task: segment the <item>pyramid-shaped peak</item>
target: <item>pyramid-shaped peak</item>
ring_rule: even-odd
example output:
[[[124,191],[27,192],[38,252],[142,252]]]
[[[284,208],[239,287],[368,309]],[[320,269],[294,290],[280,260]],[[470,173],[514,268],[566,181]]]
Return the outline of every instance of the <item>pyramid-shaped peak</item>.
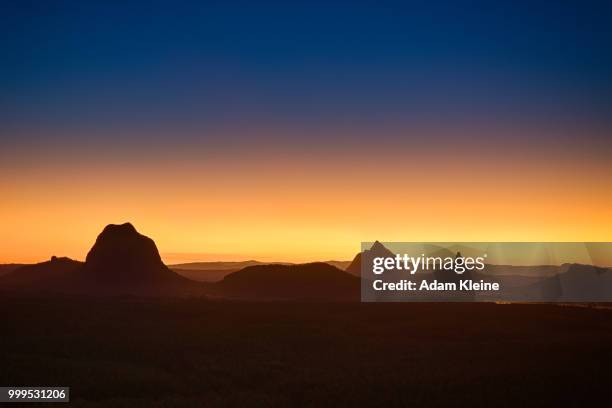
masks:
[[[386,249],[382,243],[380,241],[376,240],[371,247],[371,250],[375,251],[379,250]]]
[[[388,248],[383,245],[380,241],[376,240],[369,250],[365,251],[366,252],[371,254],[375,254],[375,256],[378,256],[393,257],[394,255]]]
[[[394,253],[384,246],[380,241],[376,240],[370,248],[369,250],[367,249],[357,254],[351,263],[347,268],[346,271],[351,274],[356,275],[360,277],[363,258],[365,259],[365,264],[371,264],[373,257],[395,257]]]

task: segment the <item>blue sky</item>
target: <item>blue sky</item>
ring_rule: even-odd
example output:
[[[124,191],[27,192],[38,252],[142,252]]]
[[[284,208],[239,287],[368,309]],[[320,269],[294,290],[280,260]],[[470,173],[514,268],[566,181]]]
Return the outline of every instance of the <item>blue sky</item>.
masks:
[[[496,115],[512,119],[536,116],[606,118],[610,114],[612,58],[611,6],[605,2],[415,2],[290,2],[128,2],[18,2],[3,6],[2,25],[3,63],[0,68],[1,108],[4,123],[69,123],[106,124],[110,122],[185,121],[206,122],[262,119],[308,123],[339,120],[378,120],[451,115],[474,117]]]

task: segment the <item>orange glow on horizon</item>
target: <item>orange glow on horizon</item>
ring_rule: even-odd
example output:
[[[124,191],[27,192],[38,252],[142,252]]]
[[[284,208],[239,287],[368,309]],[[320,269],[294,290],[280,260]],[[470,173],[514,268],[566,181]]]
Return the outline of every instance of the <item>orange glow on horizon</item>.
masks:
[[[609,186],[612,170],[609,162],[576,149],[517,149],[467,144],[453,147],[421,146],[412,151],[386,147],[358,146],[303,152],[284,147],[274,151],[213,152],[208,154],[174,157],[135,155],[114,160],[61,157],[20,165],[15,161],[4,167],[0,182],[3,199],[0,205],[0,263],[43,261],[56,254],[82,260],[105,224],[131,221],[141,233],[154,239],[166,263],[192,260],[201,254],[203,260],[247,260],[302,262],[320,260],[351,260],[365,241],[612,241],[612,190]]]

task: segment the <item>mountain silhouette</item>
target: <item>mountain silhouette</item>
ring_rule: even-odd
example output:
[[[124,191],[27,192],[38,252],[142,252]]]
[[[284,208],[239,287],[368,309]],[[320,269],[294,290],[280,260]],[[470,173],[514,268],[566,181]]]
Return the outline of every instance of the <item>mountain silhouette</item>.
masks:
[[[128,284],[173,279],[176,275],[167,268],[163,263],[153,240],[137,232],[131,223],[126,223],[121,225],[108,225],[98,236],[95,243],[88,253],[82,273],[88,278],[99,283],[124,283]]]
[[[98,236],[95,243],[87,255],[85,263],[78,262],[67,258],[54,258],[50,261],[21,267],[3,277],[0,283],[8,288],[20,288],[39,291],[96,295],[142,295],[146,296],[171,295],[196,295],[204,293],[202,285],[176,274],[164,265],[153,240],[137,232],[132,224],[127,223],[119,225],[108,225]]]
[[[267,263],[254,260],[249,260],[245,261],[230,261],[202,262],[193,262],[181,264],[176,264],[168,266],[172,271],[182,276],[195,281],[204,282],[217,282],[223,279],[225,276],[249,266],[259,265],[280,264],[290,265],[290,263],[276,262]]]
[[[84,263],[64,257],[53,257],[48,261],[32,265],[1,265],[0,287],[4,290],[19,292],[24,291],[101,296],[129,295],[144,296],[213,296],[221,298],[275,300],[359,300],[362,262],[370,264],[375,257],[395,257],[393,253],[377,240],[370,249],[357,254],[346,271],[324,262],[305,264],[259,264],[255,261],[231,263],[209,263],[216,268],[222,266],[224,277],[218,282],[197,282],[180,275],[169,269],[162,261],[154,241],[138,232],[131,223],[109,225],[99,234]],[[578,264],[565,264],[560,266],[549,265],[535,266],[489,265],[480,273],[467,272],[459,276],[452,271],[434,270],[422,278],[434,278],[443,282],[455,282],[459,279],[479,278],[503,280],[509,301],[537,298],[554,301],[607,301],[612,287],[612,269]],[[389,280],[401,279],[403,271],[387,271],[384,276]],[[474,293],[464,293],[447,300],[472,300]],[[435,247],[433,253],[452,256],[450,250]],[[257,263],[236,271],[230,269],[249,263]],[[462,258],[462,253],[457,251],[454,258]]]
[[[295,299],[312,300],[319,299],[342,300],[351,300],[358,299],[360,294],[359,279],[327,263],[319,262],[315,263],[292,265],[264,265],[250,266],[226,276],[221,282],[214,284],[214,289],[216,293],[225,297],[256,299]]]
[[[375,241],[371,248],[362,252],[358,253],[350,264],[345,271],[355,276],[361,276],[362,265],[365,259],[367,264],[372,264],[374,258],[379,257],[395,257],[395,255],[381,243],[379,241]]]
[[[94,296],[134,295],[139,296],[171,296],[210,295],[223,298],[250,299],[332,299],[336,300],[355,299],[359,297],[359,279],[327,263],[317,263],[294,265],[273,264],[253,265],[229,273],[222,281],[215,283],[196,282],[172,271],[163,263],[154,241],[138,232],[131,223],[109,225],[99,234],[84,263],[65,258],[56,258],[39,264],[22,266],[1,277],[0,283],[4,288],[31,291],[67,294],[84,294]]]
[[[180,275],[195,281],[204,282],[217,282],[222,280],[225,276],[238,271],[246,267],[258,265],[272,265],[276,264],[283,265],[295,265],[294,263],[282,262],[263,262],[252,260],[246,261],[220,262],[195,262],[180,264],[168,265],[170,269]],[[341,261],[331,260],[323,262],[345,271],[351,261]]]
[[[554,296],[554,300],[565,301],[610,301],[610,294],[612,290],[612,269],[589,265],[577,264],[565,264],[561,266],[568,268],[565,272],[548,278],[543,282],[550,290],[543,295]]]
[[[75,282],[76,288],[83,291],[104,294],[168,295],[196,294],[202,288],[199,284],[181,276],[170,270],[162,261],[155,243],[152,239],[139,233],[132,224],[127,223],[119,225],[107,225],[97,238],[95,243],[88,253],[84,264]]]
[[[53,257],[48,261],[36,264],[19,266],[2,277],[1,283],[5,286],[15,288],[30,288],[35,289],[46,288],[48,289],[56,287],[67,279],[82,267],[83,263],[71,259],[66,257]]]

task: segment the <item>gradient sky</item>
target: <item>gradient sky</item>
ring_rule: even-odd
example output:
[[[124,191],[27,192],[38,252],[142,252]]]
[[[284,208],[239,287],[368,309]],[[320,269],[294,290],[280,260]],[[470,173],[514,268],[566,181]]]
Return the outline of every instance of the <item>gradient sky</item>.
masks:
[[[105,224],[130,221],[143,233],[155,239],[166,262],[246,259],[297,261],[352,258],[364,241],[612,241],[612,5],[608,2],[405,2],[196,2],[25,2],[3,5],[0,14],[0,226],[0,262],[32,262],[60,254],[82,259]]]

